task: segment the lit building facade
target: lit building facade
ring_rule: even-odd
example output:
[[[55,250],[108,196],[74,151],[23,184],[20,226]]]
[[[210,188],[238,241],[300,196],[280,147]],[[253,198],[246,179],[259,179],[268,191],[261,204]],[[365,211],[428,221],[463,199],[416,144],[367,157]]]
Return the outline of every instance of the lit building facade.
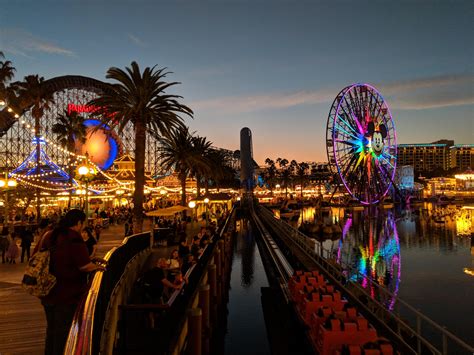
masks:
[[[414,172],[428,171],[432,171],[436,169],[448,170],[450,167],[450,148],[449,144],[443,143],[433,143],[429,144],[398,144],[398,154],[397,165],[401,166],[408,165],[414,166]]]
[[[474,167],[474,144],[467,144],[461,145],[457,144],[459,145],[454,145],[450,147],[450,168],[457,168],[459,171],[464,172],[468,170],[472,170]]]

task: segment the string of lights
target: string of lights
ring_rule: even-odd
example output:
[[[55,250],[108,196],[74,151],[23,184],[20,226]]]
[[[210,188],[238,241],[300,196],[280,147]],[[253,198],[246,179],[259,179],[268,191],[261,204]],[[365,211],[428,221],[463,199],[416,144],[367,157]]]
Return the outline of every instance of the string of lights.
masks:
[[[75,157],[73,161],[70,157],[64,168],[76,166],[85,160],[92,166],[104,177],[108,180],[115,182],[115,185],[105,184],[94,185],[89,188],[90,191],[101,194],[115,191],[122,189],[129,191],[135,190],[130,187],[135,182],[124,182],[119,180],[115,177],[108,174],[104,171],[96,164],[88,159],[85,155],[77,154],[68,150],[50,139],[44,137],[44,142],[50,145],[71,157]],[[10,175],[24,184],[34,187],[51,191],[60,191],[78,189],[78,183],[73,179],[73,183],[57,182],[40,179],[40,178],[62,173],[62,169],[58,168],[51,171],[37,174],[23,175],[22,174],[10,173]],[[6,100],[0,100],[0,106],[6,106],[8,112],[12,114],[18,120],[22,128],[31,131],[36,136],[37,132],[33,125],[29,123],[24,119],[20,119],[20,114],[7,104]],[[163,186],[153,188],[145,185],[144,190],[150,192],[158,191],[175,192],[180,191],[180,188],[170,188]],[[48,184],[64,187],[59,189],[43,186]],[[107,190],[100,190],[101,187],[110,188]]]

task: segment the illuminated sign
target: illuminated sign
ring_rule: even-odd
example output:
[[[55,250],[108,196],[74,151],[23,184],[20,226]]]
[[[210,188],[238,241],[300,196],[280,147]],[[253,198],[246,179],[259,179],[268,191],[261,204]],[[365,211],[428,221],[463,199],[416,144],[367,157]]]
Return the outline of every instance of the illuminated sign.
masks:
[[[96,106],[88,105],[75,104],[69,103],[67,107],[67,111],[69,115],[71,112],[84,113],[89,113],[93,112],[98,109],[97,108]]]

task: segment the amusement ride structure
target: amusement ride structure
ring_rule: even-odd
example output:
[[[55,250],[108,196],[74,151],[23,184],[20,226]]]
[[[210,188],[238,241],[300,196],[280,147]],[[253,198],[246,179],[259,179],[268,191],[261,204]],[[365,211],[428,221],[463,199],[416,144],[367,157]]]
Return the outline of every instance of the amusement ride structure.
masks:
[[[397,142],[395,129],[391,113],[382,95],[373,87],[367,84],[353,84],[340,91],[333,103],[330,110],[327,122],[326,143],[328,160],[332,170],[339,178],[350,195],[364,205],[371,205],[376,204],[386,196],[394,180],[397,160]]]
[[[104,192],[108,189],[116,189],[126,187],[127,183],[122,183],[106,172],[112,165],[114,160],[125,153],[133,154],[134,148],[133,126],[130,122],[120,133],[116,128],[101,125],[97,117],[92,117],[94,108],[87,104],[99,95],[106,87],[104,83],[95,79],[79,76],[62,76],[47,80],[43,83],[45,91],[52,95],[54,101],[37,123],[32,111],[33,103],[24,102],[20,108],[4,107],[0,112],[3,122],[0,133],[0,167],[6,168],[15,179],[24,184],[44,190],[56,192],[77,189],[78,183],[70,178],[68,172],[69,168],[77,166],[86,160],[97,168],[101,180],[109,183],[90,187],[92,192]],[[84,124],[87,128],[87,141],[83,144],[77,144],[73,152],[58,144],[58,136],[53,133],[52,126],[58,122],[58,116],[75,112],[84,118]],[[149,135],[147,138],[145,170],[153,176],[157,176],[163,173],[160,169],[159,158],[160,143]],[[85,157],[86,152],[91,159]]]

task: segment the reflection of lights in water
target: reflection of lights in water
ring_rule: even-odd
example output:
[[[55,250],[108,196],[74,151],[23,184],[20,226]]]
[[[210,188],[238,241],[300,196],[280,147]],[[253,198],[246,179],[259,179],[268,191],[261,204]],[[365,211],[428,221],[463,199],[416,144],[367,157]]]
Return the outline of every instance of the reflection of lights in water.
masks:
[[[343,230],[343,235],[339,242],[339,248],[337,254],[338,262],[347,267],[346,271],[348,278],[352,281],[358,281],[365,289],[370,285],[369,280],[370,279],[385,287],[396,296],[398,292],[401,272],[400,244],[393,215],[389,214],[383,221],[372,219],[360,224],[360,228],[354,231],[350,231],[352,224],[352,218],[346,220]],[[395,297],[386,303],[389,309],[393,309],[395,301]],[[375,290],[372,286],[369,291],[372,297],[375,297]]]
[[[468,235],[470,234],[472,229],[472,221],[471,219],[459,217],[460,218],[456,218],[456,233],[459,235]]]

